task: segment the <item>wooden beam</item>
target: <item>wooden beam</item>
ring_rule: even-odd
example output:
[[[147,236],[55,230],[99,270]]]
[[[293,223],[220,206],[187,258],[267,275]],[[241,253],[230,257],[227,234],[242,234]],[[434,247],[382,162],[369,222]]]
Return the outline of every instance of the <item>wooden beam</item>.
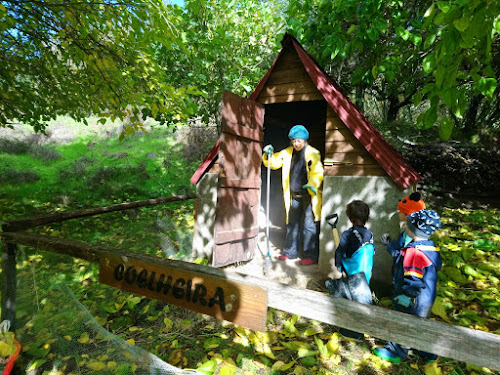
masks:
[[[92,208],[53,214],[31,218],[8,221],[2,225],[2,230],[5,232],[10,232],[27,229],[33,227],[71,219],[97,215],[100,214],[121,211],[136,208],[179,201],[188,200],[196,198],[196,195],[193,194],[187,195],[153,199],[119,204],[109,206]]]
[[[261,92],[260,97],[262,98],[279,96],[284,95],[309,94],[319,94],[321,95],[319,91],[311,80],[308,81],[279,84],[266,85]]]
[[[15,332],[16,326],[16,305],[17,287],[16,289],[17,270],[16,266],[17,262],[17,245],[14,243],[5,242],[2,237],[2,257],[1,255],[2,262],[1,266],[2,268],[1,279],[2,283],[1,290],[1,321],[9,320],[11,324],[11,329]]]
[[[158,265],[166,265],[181,270],[189,270],[200,274],[215,275],[232,281],[246,283],[264,288],[267,292],[268,306],[329,324],[368,334],[381,339],[393,341],[409,347],[433,353],[440,356],[500,371],[500,362],[497,357],[500,352],[500,335],[421,318],[375,306],[363,305],[350,300],[335,298],[323,293],[292,287],[269,280],[185,262],[159,258],[154,256],[101,246],[94,246],[78,241],[62,239],[22,232],[20,233],[1,233],[4,242],[34,247],[40,250],[57,252],[97,262],[102,256],[111,255],[152,262]]]
[[[291,69],[300,68],[304,69],[304,65],[295,51],[290,50],[289,52],[282,54],[276,63],[275,68],[274,66],[273,72],[287,69]]]
[[[328,115],[327,113],[326,126],[326,130],[347,129],[349,129],[347,127],[339,117],[334,112],[334,115]],[[331,108],[330,106],[329,109]]]
[[[325,152],[325,165],[328,158],[334,161],[333,165],[337,163],[340,164],[367,164],[374,165],[378,164],[372,156],[366,150],[363,152]]]
[[[281,103],[285,103],[299,101],[305,101],[324,100],[323,96],[319,92],[312,94],[296,94],[284,95],[268,97],[264,97],[258,96],[260,97],[256,100],[260,103],[264,104]]]
[[[345,128],[343,129],[338,129],[326,130],[325,135],[325,142],[348,142],[350,143],[355,142],[359,142],[352,133],[349,129]]]
[[[304,81],[311,80],[310,77],[304,67],[289,69],[284,69],[276,71],[273,71],[268,80],[266,84],[280,84],[285,83],[300,82]]]
[[[325,141],[325,147],[326,153],[337,152],[342,152],[346,153],[351,152],[358,152],[360,153],[366,151],[366,150],[363,146],[357,139],[353,139],[351,142],[339,141]]]
[[[379,165],[370,165],[354,164],[352,165],[339,165],[325,166],[324,171],[324,176],[388,176],[386,171]]]
[[[241,138],[262,142],[264,138],[264,134],[262,130],[258,129],[253,129],[248,127],[240,126],[236,123],[223,119],[222,122],[222,131]]]

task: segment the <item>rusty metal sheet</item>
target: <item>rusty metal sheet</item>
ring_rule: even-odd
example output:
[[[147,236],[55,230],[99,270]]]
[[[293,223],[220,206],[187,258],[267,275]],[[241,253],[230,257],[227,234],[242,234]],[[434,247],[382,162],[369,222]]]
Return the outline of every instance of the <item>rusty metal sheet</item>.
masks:
[[[257,141],[243,138],[226,133],[222,133],[221,140],[219,158],[220,167],[224,170],[223,174],[226,179],[238,181],[243,180],[254,180],[260,189],[261,181],[260,171],[261,165],[261,156],[262,150],[261,143]]]
[[[218,267],[251,259],[255,250],[255,240],[258,233],[258,216],[261,182],[260,173],[262,149],[264,109],[262,105],[251,100],[242,98],[232,93],[226,91],[223,96],[222,113],[222,133],[220,139],[219,163],[220,167],[214,237],[215,241],[212,265]]]
[[[256,236],[258,231],[259,189],[245,189],[226,187],[220,187],[218,191],[216,215],[216,222],[215,243],[219,244]]]
[[[247,261],[252,259],[255,253],[257,237],[253,237],[255,238],[246,239],[217,245],[218,252],[214,252],[213,260],[213,264],[218,264],[222,266],[244,261]]]

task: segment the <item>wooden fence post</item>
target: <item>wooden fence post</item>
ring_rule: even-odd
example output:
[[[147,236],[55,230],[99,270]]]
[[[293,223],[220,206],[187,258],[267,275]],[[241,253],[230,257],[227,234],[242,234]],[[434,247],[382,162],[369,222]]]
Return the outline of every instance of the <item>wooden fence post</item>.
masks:
[[[17,258],[17,245],[12,243],[7,243],[6,241],[2,241],[2,280],[1,311],[1,321],[5,320],[9,320],[11,324],[10,330],[15,331],[16,307],[16,280],[17,272],[16,268]]]

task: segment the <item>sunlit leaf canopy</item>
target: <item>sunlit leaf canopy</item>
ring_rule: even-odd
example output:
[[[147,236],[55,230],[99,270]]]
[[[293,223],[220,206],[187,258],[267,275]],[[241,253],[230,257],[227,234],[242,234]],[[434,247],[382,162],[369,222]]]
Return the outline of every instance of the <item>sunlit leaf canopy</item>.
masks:
[[[149,116],[161,122],[177,123],[189,119],[201,119],[204,123],[216,122],[222,91],[226,89],[247,97],[267,71],[280,48],[280,41],[285,31],[292,33],[305,48],[348,93],[356,96],[356,102],[372,121],[374,116],[361,102],[366,98],[374,103],[372,109],[382,121],[392,122],[401,118],[404,111],[409,123],[424,129],[439,128],[439,136],[445,140],[453,137],[457,129],[471,136],[485,129],[500,129],[500,102],[497,88],[500,77],[500,3],[488,0],[426,1],[376,0],[359,1],[203,0],[170,1],[154,0],[91,0],[79,1],[45,0],[34,2],[0,0],[0,126],[9,126],[18,121],[30,124],[38,131],[43,130],[48,120],[67,113],[80,122],[91,114],[106,118],[126,118],[129,124],[128,133],[140,128],[140,119]]]
[[[195,89],[183,86],[174,86],[168,83],[167,73],[157,66],[154,56],[154,47],[160,45],[167,49],[179,43],[179,32],[170,20],[171,8],[159,0],[108,0],[98,1],[54,0],[31,2],[20,2],[16,0],[1,0],[0,8],[0,126],[9,126],[16,121],[32,125],[36,131],[43,131],[47,121],[61,114],[69,114],[76,120],[86,122],[85,118],[91,114],[113,119],[126,117],[130,119],[130,124],[137,127],[144,110],[163,121],[178,120],[187,117],[194,108],[191,97],[199,94]]]
[[[174,10],[185,50],[175,48],[171,52],[162,45],[157,48],[158,63],[170,73],[169,78],[172,83],[177,85],[188,84],[195,85],[207,95],[197,100],[198,108],[197,115],[207,122],[211,119],[216,119],[223,90],[229,90],[244,97],[250,94],[267,71],[276,55],[281,47],[280,42],[284,34],[285,22],[284,15],[285,5],[279,0],[264,1],[252,0],[245,1],[225,0],[186,0],[182,9],[178,7]]]
[[[498,119],[497,82],[500,76],[500,2],[483,0],[434,1],[371,0],[365,1],[313,1],[291,1],[287,11],[288,24],[294,34],[319,60],[348,90],[366,90],[380,100],[387,100],[389,104],[387,120],[394,121],[400,109],[411,104],[418,105],[425,102],[425,110],[418,118],[419,126],[429,128],[440,122],[442,139],[449,139],[454,125],[474,128],[479,109],[485,110],[480,120],[490,124]]]

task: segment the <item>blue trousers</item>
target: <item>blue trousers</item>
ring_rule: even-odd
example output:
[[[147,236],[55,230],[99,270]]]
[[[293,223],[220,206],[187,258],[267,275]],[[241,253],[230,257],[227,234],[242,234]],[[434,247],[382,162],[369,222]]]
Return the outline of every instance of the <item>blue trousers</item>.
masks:
[[[319,250],[319,222],[315,222],[311,204],[311,196],[309,194],[301,198],[292,197],[288,219],[285,247],[283,254],[291,259],[299,257],[299,244],[302,243],[304,258],[309,259],[318,260]],[[301,229],[301,221],[303,225]]]
[[[403,358],[407,357],[410,348],[393,342],[386,342],[385,348],[400,357]],[[420,309],[420,314],[415,311],[414,307],[406,308],[396,305],[394,310],[426,318],[430,315],[431,305],[427,310],[423,309]],[[414,349],[413,351],[418,353],[422,358],[428,361],[437,359],[437,355],[430,353]]]
[[[400,357],[403,358],[407,357],[410,348],[393,342],[387,342],[385,346],[385,348]],[[415,351],[424,359],[428,361],[432,361],[437,359],[437,355],[430,353],[418,350],[413,350],[415,353]]]

